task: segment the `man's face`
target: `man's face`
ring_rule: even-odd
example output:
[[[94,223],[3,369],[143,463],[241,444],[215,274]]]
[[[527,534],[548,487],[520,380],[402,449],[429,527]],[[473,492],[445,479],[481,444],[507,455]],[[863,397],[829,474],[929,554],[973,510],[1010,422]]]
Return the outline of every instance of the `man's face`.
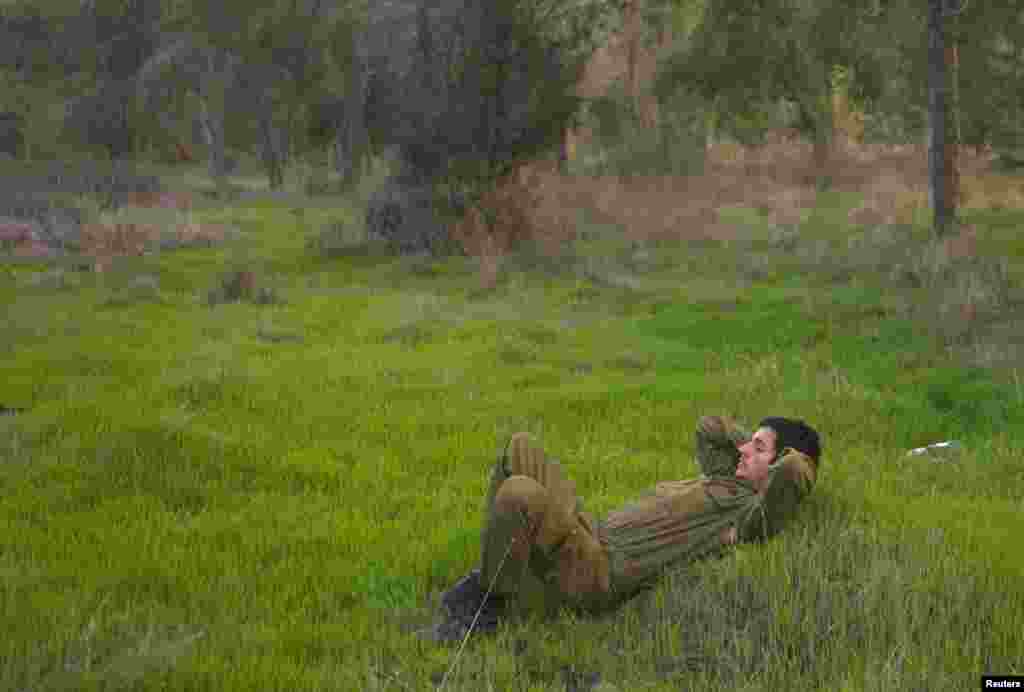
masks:
[[[776,452],[775,446],[776,434],[771,428],[762,427],[757,430],[749,441],[738,446],[741,458],[736,471],[736,478],[747,480],[760,490],[766,480],[769,473],[769,466],[774,460]]]

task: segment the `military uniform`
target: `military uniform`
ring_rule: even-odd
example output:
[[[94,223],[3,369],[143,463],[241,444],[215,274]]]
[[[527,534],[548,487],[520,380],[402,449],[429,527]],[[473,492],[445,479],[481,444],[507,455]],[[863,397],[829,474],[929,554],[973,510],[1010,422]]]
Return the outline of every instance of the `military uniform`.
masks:
[[[560,463],[547,457],[528,433],[513,435],[492,473],[482,537],[481,585],[499,597],[518,602],[526,610],[554,610],[562,606],[594,611],[619,604],[658,578],[666,570],[723,551],[736,541],[766,540],[782,528],[815,484],[817,466],[812,458],[788,447],[777,456],[763,493],[734,475],[740,457],[737,446],[751,437],[744,429],[726,417],[703,417],[696,430],[697,461],[704,475],[696,479],[658,483],[651,493],[599,520],[583,511],[573,483],[565,477]]]

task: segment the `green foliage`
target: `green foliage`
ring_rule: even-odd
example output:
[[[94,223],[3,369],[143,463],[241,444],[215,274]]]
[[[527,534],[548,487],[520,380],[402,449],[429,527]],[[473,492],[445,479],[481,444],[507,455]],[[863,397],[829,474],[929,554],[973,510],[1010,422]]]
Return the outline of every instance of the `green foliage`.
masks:
[[[420,35],[422,67],[415,73],[429,84],[429,92],[411,94],[407,103],[399,106],[404,118],[420,124],[411,136],[397,140],[413,166],[440,183],[438,198],[442,208],[447,206],[448,190],[455,190],[472,206],[503,177],[521,163],[556,150],[566,127],[576,124],[581,102],[573,90],[586,60],[601,41],[614,7],[608,2],[583,2],[568,6],[544,0],[504,0],[489,10],[480,27],[453,39],[458,26],[422,27]],[[431,42],[448,40],[462,46],[454,56],[447,57]],[[515,115],[509,99],[514,96],[527,102],[526,114]],[[528,93],[520,94],[522,85],[528,85]]]
[[[713,109],[730,120],[757,117],[784,99],[798,106],[800,117],[795,124],[808,134],[827,137],[831,127],[831,101],[834,69],[844,67],[854,98],[867,101],[878,96],[884,63],[877,36],[882,19],[871,12],[874,2],[797,3],[781,0],[741,8],[729,2],[709,2],[693,35],[670,56],[656,78],[655,91],[661,99],[681,88],[698,93]]]
[[[531,9],[537,18],[536,27],[546,40],[563,48],[567,62],[579,70],[595,50],[606,44],[609,36],[616,27],[621,16],[621,3],[617,0],[535,0]]]
[[[705,150],[705,130],[699,101],[693,95],[680,91],[663,104],[664,108],[656,128],[646,127],[635,111],[631,99],[627,98],[620,87],[611,89],[605,96],[588,100],[582,111],[581,122],[585,127],[592,127],[595,135],[589,143],[580,146],[575,160],[569,166],[569,173],[587,175],[606,175],[626,177],[636,175],[688,175],[700,173],[703,167]]]
[[[1024,106],[1024,64],[1020,48],[1024,43],[1024,17],[1013,3],[963,3],[963,12],[945,21],[947,46],[956,45],[960,67],[947,73],[950,104],[952,132],[959,133],[962,143],[972,146],[994,145],[997,149],[1018,147],[1021,137],[1020,118],[1016,116]],[[888,46],[879,46],[885,67],[885,86],[873,101],[869,123],[873,120],[880,134],[890,132],[892,140],[925,131],[927,106],[927,3],[893,3],[883,10],[891,30],[885,33]]]
[[[385,141],[396,146],[409,175],[428,181],[434,190],[434,207],[444,216],[454,217],[477,205],[498,181],[524,162],[547,156],[560,147],[565,130],[578,124],[581,101],[574,88],[591,53],[604,42],[619,8],[606,0],[584,0],[568,3],[545,0],[504,0],[485,10],[469,2],[460,8],[459,17],[435,19],[426,12],[418,12],[412,72],[386,87],[393,95],[379,118],[390,118]]]

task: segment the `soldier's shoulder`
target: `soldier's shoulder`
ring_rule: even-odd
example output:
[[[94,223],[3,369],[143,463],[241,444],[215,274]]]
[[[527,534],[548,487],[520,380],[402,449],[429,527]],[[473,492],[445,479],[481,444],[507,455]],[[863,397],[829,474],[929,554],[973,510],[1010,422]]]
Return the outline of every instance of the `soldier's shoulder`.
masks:
[[[817,474],[817,464],[811,457],[797,450],[787,447],[774,465],[777,471],[783,473],[793,480],[803,480],[814,484]]]

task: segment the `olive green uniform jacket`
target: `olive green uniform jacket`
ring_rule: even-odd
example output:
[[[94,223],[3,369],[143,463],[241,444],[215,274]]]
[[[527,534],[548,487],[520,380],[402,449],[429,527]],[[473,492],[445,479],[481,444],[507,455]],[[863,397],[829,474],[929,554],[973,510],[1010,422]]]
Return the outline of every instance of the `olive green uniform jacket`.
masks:
[[[493,471],[483,535],[482,578],[502,595],[538,594],[548,610],[565,605],[594,611],[618,604],[654,582],[663,572],[724,551],[731,546],[730,528],[739,542],[763,540],[775,535],[789,521],[816,481],[816,462],[796,450],[784,449],[770,469],[769,482],[759,494],[750,483],[734,478],[739,456],[737,445],[750,438],[745,430],[726,417],[703,417],[696,429],[697,462],[704,474],[697,479],[661,482],[650,493],[597,521],[583,510],[573,483],[564,478],[558,461],[548,459],[527,434],[515,435]],[[528,542],[527,552],[509,547]]]
[[[652,493],[609,515],[598,523],[597,536],[607,548],[610,560],[611,588],[621,594],[628,595],[645,586],[669,568],[685,565],[700,558],[720,553],[732,545],[728,537],[733,527],[738,542],[766,540],[780,531],[795,514],[800,503],[812,489],[816,479],[815,461],[800,452],[789,448],[782,451],[770,469],[769,480],[763,492],[758,493],[749,482],[734,477],[739,455],[736,445],[750,438],[739,426],[720,419],[703,419],[697,433],[698,461],[704,473],[699,479],[659,482]]]

